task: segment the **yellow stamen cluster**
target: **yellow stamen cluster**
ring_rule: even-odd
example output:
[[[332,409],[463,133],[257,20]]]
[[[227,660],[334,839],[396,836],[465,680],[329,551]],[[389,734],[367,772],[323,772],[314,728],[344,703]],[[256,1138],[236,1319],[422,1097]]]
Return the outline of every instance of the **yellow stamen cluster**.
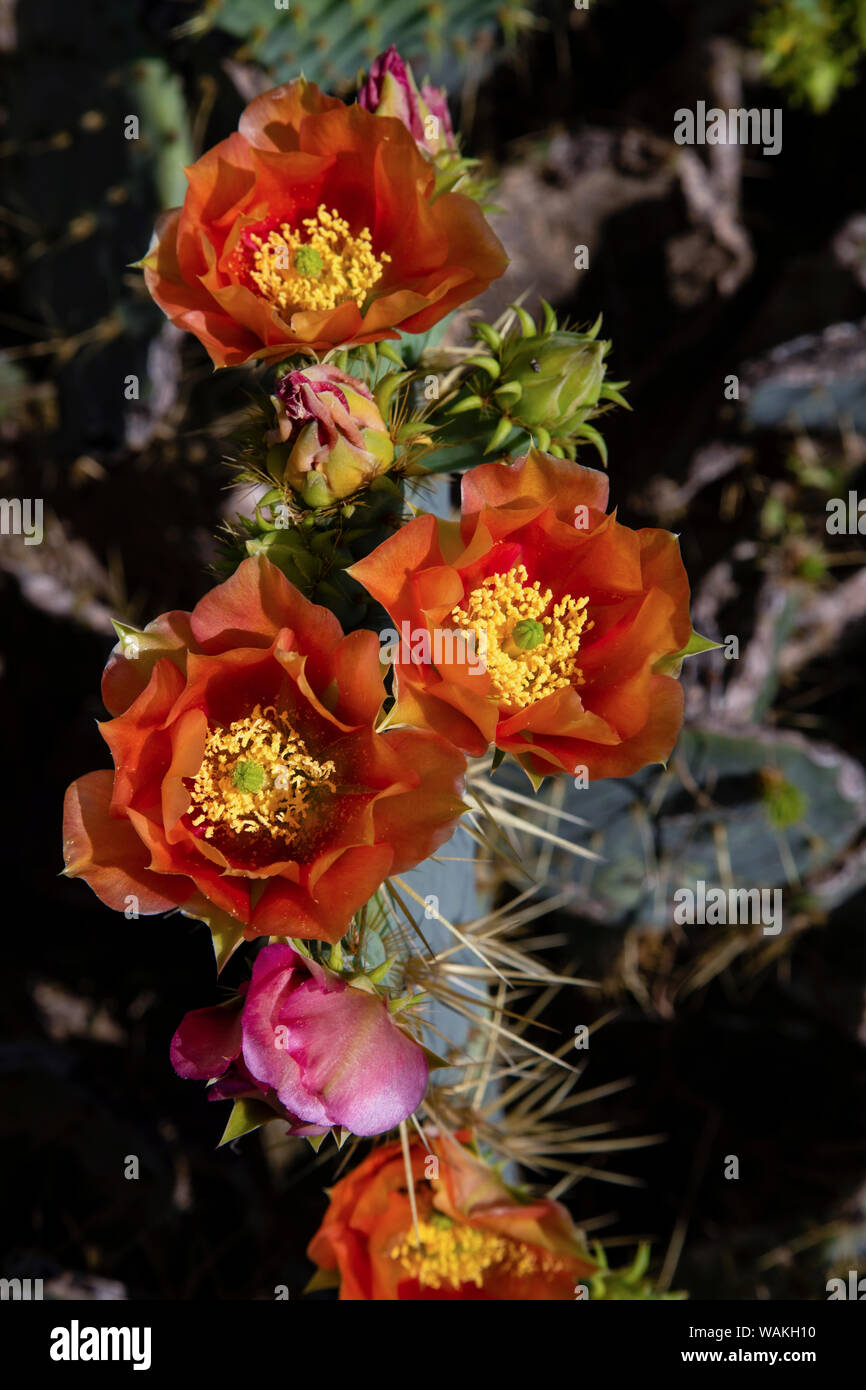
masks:
[[[586,610],[588,599],[566,595],[547,613],[553,598],[551,589],[542,590],[538,580],[530,584],[525,566],[521,563],[507,572],[490,575],[450,615],[457,627],[475,630],[486,650],[486,668],[490,676],[492,693],[499,704],[517,711],[554,693],[557,689],[583,684],[583,675],[576,663],[582,634],[593,627]]]
[[[202,763],[190,789],[193,827],[205,826],[204,837],[211,840],[218,826],[243,836],[266,832],[269,836],[291,841],[309,807],[310,794],[314,789],[336,791],[334,762],[318,762],[310,753],[285,716],[271,706],[256,706],[251,715],[208,731]]]
[[[255,248],[250,277],[262,296],[282,311],[329,310],[346,301],[353,301],[361,308],[370,290],[380,279],[390,256],[384,252],[377,258],[372,251],[370,230],[365,227],[354,237],[346,220],[321,204],[315,216],[302,219],[303,235],[286,223],[263,238],[251,233],[250,240]]]
[[[417,1231],[411,1228],[389,1254],[423,1287],[440,1289],[445,1285],[455,1289],[468,1283],[482,1289],[486,1277],[494,1274],[508,1274],[520,1277],[554,1274],[568,1268],[563,1261],[549,1252],[532,1247],[495,1232],[437,1218],[436,1223],[419,1221]]]

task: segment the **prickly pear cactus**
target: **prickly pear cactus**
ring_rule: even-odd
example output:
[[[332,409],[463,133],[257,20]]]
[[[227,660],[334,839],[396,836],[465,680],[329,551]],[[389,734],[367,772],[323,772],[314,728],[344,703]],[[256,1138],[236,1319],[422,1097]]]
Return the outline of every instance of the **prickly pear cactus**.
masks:
[[[590,786],[569,786],[560,809],[591,826],[588,843],[600,858],[587,864],[559,851],[553,857],[547,886],[552,892],[580,880],[574,903],[581,914],[620,928],[636,925],[664,930],[672,926],[675,888],[698,881],[734,888],[780,888],[805,901],[811,893],[815,906],[820,902],[822,877],[857,837],[866,820],[866,781],[858,764],[837,750],[795,734],[764,729],[738,734],[696,726],[683,731],[668,769],[647,769],[627,780],[606,780]],[[504,765],[495,776],[518,787],[518,777]],[[847,892],[854,893],[860,885],[851,880]]]
[[[279,0],[271,6],[262,6],[258,0],[209,0],[183,26],[190,35],[216,29],[241,41],[235,57],[262,65],[276,81],[285,81],[303,71],[308,79],[319,84],[345,82],[392,42],[408,59],[420,53],[434,76],[450,62],[462,61],[480,37],[491,34],[498,25],[512,38],[520,24],[526,22],[528,6],[515,0],[474,0],[462,5],[416,4],[411,0],[394,0],[384,5],[378,0]]]

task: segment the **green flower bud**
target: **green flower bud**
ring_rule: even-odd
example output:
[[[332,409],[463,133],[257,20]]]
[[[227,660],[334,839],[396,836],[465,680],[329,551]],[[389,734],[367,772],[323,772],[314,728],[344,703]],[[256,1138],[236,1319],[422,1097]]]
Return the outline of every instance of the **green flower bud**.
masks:
[[[587,411],[598,404],[605,375],[605,343],[563,330],[558,330],[550,334],[518,339],[513,353],[507,354],[501,380],[520,383],[521,394],[511,407],[511,419],[527,428],[543,427],[552,436],[568,436],[584,418]]]

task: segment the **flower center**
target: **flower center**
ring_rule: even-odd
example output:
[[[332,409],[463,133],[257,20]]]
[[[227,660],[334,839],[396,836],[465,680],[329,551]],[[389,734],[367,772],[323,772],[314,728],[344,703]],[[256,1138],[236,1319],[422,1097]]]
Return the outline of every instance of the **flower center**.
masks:
[[[361,308],[370,290],[380,279],[390,256],[384,252],[377,258],[371,248],[371,231],[365,227],[354,237],[348,224],[335,210],[329,212],[322,203],[315,215],[302,220],[303,235],[285,222],[264,237],[250,232],[249,241],[254,249],[249,276],[261,295],[281,311],[327,310],[351,299]]]
[[[479,1229],[452,1221],[443,1214],[434,1211],[430,1221],[419,1221],[417,1233],[413,1227],[392,1250],[390,1255],[423,1287],[439,1289],[446,1285],[455,1288],[471,1283],[480,1289],[489,1273],[506,1273],[521,1277],[537,1274],[552,1274],[566,1269],[567,1265],[555,1255],[492,1231]]]
[[[285,716],[269,705],[262,710],[258,704],[249,716],[209,730],[200,767],[190,788],[192,816],[193,827],[204,827],[204,838],[212,839],[218,826],[243,836],[265,832],[271,837],[291,841],[310,808],[310,798],[316,790],[336,791],[334,762],[317,762]]]
[[[491,574],[452,611],[451,619],[460,628],[473,629],[482,641],[493,694],[500,705],[519,710],[565,687],[583,684],[583,675],[576,663],[582,634],[594,626],[587,618],[588,597],[574,598],[568,594],[550,609],[553,597],[551,589],[542,590],[539,581],[529,582],[526,568],[522,563],[503,573]]]

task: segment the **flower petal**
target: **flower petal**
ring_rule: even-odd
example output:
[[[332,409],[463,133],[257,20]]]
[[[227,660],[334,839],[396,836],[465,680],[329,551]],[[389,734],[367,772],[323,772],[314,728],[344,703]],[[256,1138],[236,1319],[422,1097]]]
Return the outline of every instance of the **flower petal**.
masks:
[[[209,1080],[222,1076],[241,1051],[241,1000],[234,1000],[227,1004],[191,1011],[186,1014],[173,1037],[170,1049],[171,1063],[177,1074],[186,1079]]]
[[[130,894],[136,898],[136,910],[147,915],[165,911],[184,903],[192,894],[194,885],[188,881],[152,873],[148,867],[150,855],[128,820],[112,816],[109,811],[114,780],[111,771],[96,771],[81,777],[68,788],[64,805],[63,833],[66,874],[71,877],[82,877],[105,904],[116,910],[125,911]]]

